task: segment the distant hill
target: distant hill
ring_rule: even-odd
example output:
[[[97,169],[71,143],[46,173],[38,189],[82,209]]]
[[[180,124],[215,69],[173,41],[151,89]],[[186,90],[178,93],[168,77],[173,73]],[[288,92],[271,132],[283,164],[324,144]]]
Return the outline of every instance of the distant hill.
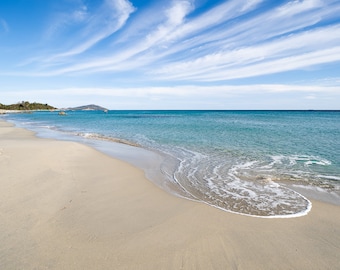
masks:
[[[21,102],[16,104],[6,105],[0,103],[0,109],[3,110],[20,110],[24,111],[31,110],[52,110],[56,109],[56,108],[47,104],[35,103],[37,102],[31,103],[27,101],[23,101]]]
[[[72,110],[77,111],[81,110],[82,111],[107,111],[109,110],[105,108],[97,105],[91,104],[90,105],[86,105],[77,107],[69,108],[66,110]]]

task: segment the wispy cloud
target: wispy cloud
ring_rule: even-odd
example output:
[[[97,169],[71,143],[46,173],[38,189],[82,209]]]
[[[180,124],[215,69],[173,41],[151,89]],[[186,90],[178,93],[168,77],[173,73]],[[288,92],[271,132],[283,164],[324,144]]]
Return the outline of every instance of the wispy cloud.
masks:
[[[71,27],[78,24],[83,23],[87,19],[89,15],[87,11],[87,7],[81,0],[80,2],[76,2],[76,6],[75,6],[70,9],[65,9],[65,11],[61,11],[55,12],[49,16],[51,21],[47,23],[47,27],[44,34],[44,39],[48,40],[49,39],[54,39],[54,37],[61,34]]]
[[[2,30],[6,33],[10,32],[9,31],[9,27],[7,23],[4,19],[0,18],[0,27],[1,25],[0,30],[2,27]]]
[[[62,63],[71,63],[75,60],[72,57],[83,53],[90,49],[98,43],[103,41],[124,26],[130,15],[136,10],[129,1],[123,0],[104,0],[102,5],[92,10],[91,10],[82,2],[73,12],[59,15],[57,21],[52,24],[50,33],[54,31],[55,28],[60,28],[61,25],[74,23],[77,27],[74,34],[72,36],[72,42],[68,42],[68,48],[63,46],[57,50],[61,53],[53,54],[44,58],[43,62],[52,65]],[[65,31],[69,29],[66,26]],[[74,25],[70,25],[70,27],[74,27]]]
[[[106,0],[102,6],[89,18],[85,27],[81,30],[79,35],[81,40],[77,41],[82,44],[76,46],[70,50],[59,55],[60,56],[67,56],[82,53],[90,48],[99,42],[108,37],[121,28],[125,23],[134,9],[130,2],[123,0],[118,0],[114,1],[110,0]]]
[[[133,44],[119,51],[109,58],[101,59],[74,66],[63,71],[69,72],[73,70],[78,71],[82,69],[91,69],[91,71],[102,71],[122,69],[122,70],[149,64],[154,64],[159,59],[163,58],[168,55],[167,51],[172,51],[174,46],[177,47],[176,43],[188,43],[193,36],[199,32],[224,23],[224,22],[246,13],[262,1],[257,0],[255,1],[235,0],[226,2],[191,20],[184,18],[192,12],[194,7],[191,1],[181,1],[173,1],[171,6],[163,11],[163,21],[149,29],[145,36],[139,40],[132,42],[128,40],[129,44]],[[181,53],[186,54],[187,46],[175,48],[175,53]],[[125,62],[127,61],[133,61],[133,64]],[[143,19],[148,21],[148,16]],[[135,26],[139,29],[139,24]]]
[[[71,41],[60,47],[52,47],[52,53],[34,60],[33,71],[27,72],[28,75],[50,76],[66,74],[81,74],[110,72],[137,73],[146,80],[158,80],[196,82],[205,81],[209,82],[245,78],[308,68],[324,64],[340,61],[340,24],[338,19],[340,12],[340,2],[336,0],[299,0],[286,1],[282,4],[273,2],[268,7],[265,0],[228,0],[203,11],[195,9],[194,0],[175,0],[162,5],[152,5],[149,10],[136,10],[128,0],[104,0],[101,6],[91,9],[81,2],[69,15],[75,25]],[[56,26],[65,24],[66,17],[61,16]],[[151,19],[151,14],[155,14]]]
[[[122,48],[112,53],[107,53],[104,57],[89,61],[84,61],[79,64],[73,65],[57,70],[53,74],[61,74],[71,72],[80,72],[78,71],[94,72],[112,70],[119,70],[124,69],[124,66],[130,66],[130,68],[142,65],[136,61],[133,65],[126,60],[133,60],[133,58],[155,46],[157,47],[173,30],[184,22],[186,16],[192,9],[192,5],[191,1],[181,0],[183,1],[173,1],[170,7],[162,11],[165,19],[155,27],[148,31],[142,39],[134,41],[129,40],[129,45],[124,44]]]
[[[304,32],[272,40],[253,46],[230,50],[227,50],[205,55],[197,58],[192,61],[185,61],[168,65],[154,72],[164,75],[164,77],[174,79],[183,79],[188,78],[198,80],[218,80],[249,77],[298,69],[330,62],[340,61],[340,45],[340,25],[336,25],[314,30]]]
[[[194,37],[199,33],[215,26],[222,24],[227,21],[242,15],[250,11],[264,0],[255,0],[251,1],[239,0],[232,0],[225,3],[221,4],[194,18],[171,33],[167,40],[176,40],[192,38]]]
[[[338,44],[339,24],[334,27],[326,26],[320,26],[318,30],[311,33],[308,28],[320,22],[334,19],[340,11],[340,5],[336,4],[318,9],[320,3],[316,1],[309,1],[313,3],[306,4],[302,1],[295,1],[285,5],[250,18],[230,27],[218,28],[202,34],[193,38],[182,44],[174,47],[171,52],[166,52],[164,57],[177,54],[183,50],[190,50],[191,54],[186,55],[180,59],[171,62],[155,72],[159,73],[163,73],[174,79],[177,70],[181,78],[184,78],[183,69],[186,69],[187,75],[193,75],[201,70],[201,73],[217,70],[224,71],[229,74],[232,73],[228,68],[232,66],[246,67],[250,64],[260,60],[265,61],[271,61],[280,57],[299,57],[301,53],[311,52],[326,49],[332,48]],[[272,70],[262,70],[262,74],[266,73],[271,74]],[[331,39],[321,34],[324,32],[331,36]],[[314,65],[319,63],[313,61],[309,63]],[[246,77],[248,73],[243,73],[241,77]],[[290,66],[290,70],[294,70],[295,66]],[[276,47],[276,50],[268,49],[271,47]],[[338,61],[336,58],[328,60],[332,61]],[[295,68],[302,68],[300,64]],[[219,79],[225,78],[225,75]],[[230,75],[226,78],[232,78]],[[194,65],[195,69],[191,70]],[[317,53],[311,55],[317,55]]]

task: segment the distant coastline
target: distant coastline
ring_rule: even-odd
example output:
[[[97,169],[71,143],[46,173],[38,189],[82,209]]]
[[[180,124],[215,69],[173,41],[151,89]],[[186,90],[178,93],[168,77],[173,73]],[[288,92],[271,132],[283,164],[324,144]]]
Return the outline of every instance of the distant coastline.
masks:
[[[39,103],[35,102],[31,103],[27,101],[23,101],[15,104],[5,105],[0,103],[0,110],[3,111],[23,111],[42,110],[54,110],[58,108],[56,108],[46,103],[46,104]]]
[[[78,107],[60,108],[60,109],[47,104],[44,104],[35,102],[31,103],[27,101],[23,101],[15,104],[5,105],[0,103],[0,114],[15,113],[30,113],[36,111],[101,111],[108,112],[108,109],[94,104],[79,106]]]

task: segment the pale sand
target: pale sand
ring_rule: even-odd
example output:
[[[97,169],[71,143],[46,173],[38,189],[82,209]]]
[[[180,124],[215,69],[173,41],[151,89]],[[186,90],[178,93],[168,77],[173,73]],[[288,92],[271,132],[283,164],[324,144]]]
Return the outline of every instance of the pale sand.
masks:
[[[9,124],[0,120],[0,269],[340,269],[340,207],[314,201],[312,211],[305,217],[286,219],[265,219],[248,217],[225,212],[206,205],[174,197],[161,190],[145,178],[143,172],[123,162],[114,159],[84,145],[72,142],[56,141],[36,138],[33,133],[22,129],[14,128]]]

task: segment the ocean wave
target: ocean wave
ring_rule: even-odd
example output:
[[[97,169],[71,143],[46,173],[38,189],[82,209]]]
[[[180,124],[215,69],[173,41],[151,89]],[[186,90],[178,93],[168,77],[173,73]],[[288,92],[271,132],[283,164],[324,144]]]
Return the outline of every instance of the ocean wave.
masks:
[[[101,140],[108,141],[112,142],[125,144],[131,146],[137,147],[141,147],[140,145],[134,142],[123,139],[115,138],[99,134],[95,133],[84,133],[74,132],[73,135],[79,136],[88,139]]]
[[[332,162],[324,158],[318,156],[310,155],[274,155],[269,158],[273,160],[268,164],[263,166],[262,168],[273,168],[275,165],[280,164],[284,164],[287,166],[292,166],[300,164],[303,164],[304,166],[319,165],[324,166],[328,166],[332,164]]]
[[[316,175],[320,178],[330,180],[340,181],[340,177],[327,175]]]
[[[246,215],[266,217],[284,217],[303,215],[310,210],[311,205],[310,201],[300,194],[275,182],[270,176],[260,176],[253,174],[253,169],[259,161],[253,161],[239,162],[233,165],[228,158],[223,163],[223,157],[215,155],[214,157],[197,152],[184,149],[177,149],[177,153],[172,157],[177,157],[179,163],[173,174],[173,178],[183,190],[183,195],[186,195],[191,199],[197,200],[227,211]]]
[[[291,188],[294,184],[310,187],[327,192],[339,193],[340,187],[338,147],[337,124],[339,115],[324,113],[330,118],[328,122],[308,114],[302,113],[277,112],[273,113],[233,112],[206,112],[202,113],[182,112],[121,112],[117,112],[104,115],[87,112],[73,112],[66,118],[61,118],[49,113],[42,113],[25,116],[16,116],[30,125],[60,131],[67,135],[76,135],[79,141],[101,140],[141,147],[162,154],[165,158],[159,169],[163,177],[164,186],[171,187],[167,191],[182,197],[202,202],[227,211],[248,215],[267,217],[291,217],[305,214],[310,210],[311,204],[309,200]]]

